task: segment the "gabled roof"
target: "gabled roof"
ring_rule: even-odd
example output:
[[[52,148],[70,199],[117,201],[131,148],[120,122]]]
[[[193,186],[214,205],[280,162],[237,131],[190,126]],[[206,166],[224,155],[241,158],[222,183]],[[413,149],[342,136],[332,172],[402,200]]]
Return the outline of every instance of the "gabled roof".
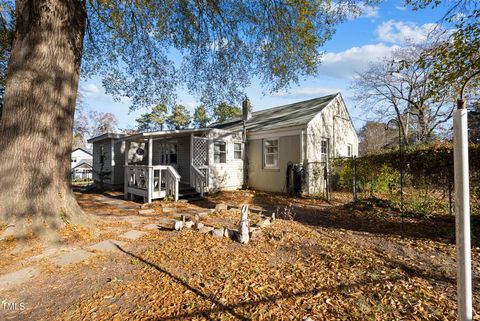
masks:
[[[144,132],[127,136],[122,139],[126,141],[131,140],[145,139],[152,138],[167,137],[183,136],[188,135],[194,133],[204,133],[209,132],[212,128],[186,128],[188,129],[170,130],[156,131],[148,132]]]
[[[82,160],[81,162],[72,168],[73,169],[75,169],[82,166],[92,167],[92,160]]]
[[[116,139],[121,138],[127,136],[126,134],[118,133],[106,133],[89,139],[87,141],[88,143],[92,143],[103,140],[108,139]]]
[[[92,156],[92,152],[89,151],[83,148],[77,148],[73,150],[72,149],[72,153],[78,150],[80,150],[90,155],[91,156]]]
[[[246,130],[259,131],[289,127],[305,125],[309,122],[341,93],[337,93],[330,95],[321,97],[299,102],[281,106],[257,111],[252,113],[252,117],[246,122]],[[231,130],[241,130],[243,125],[241,117],[221,123],[213,124],[210,127],[215,128]]]

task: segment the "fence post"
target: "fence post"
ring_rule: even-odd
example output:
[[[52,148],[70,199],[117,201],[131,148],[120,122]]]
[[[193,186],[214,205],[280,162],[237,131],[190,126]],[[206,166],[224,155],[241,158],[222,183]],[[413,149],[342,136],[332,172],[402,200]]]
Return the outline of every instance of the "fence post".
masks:
[[[356,202],[357,200],[357,191],[356,172],[356,156],[352,156],[352,182],[353,186],[352,187],[353,197],[353,201]]]
[[[450,170],[448,173],[448,184],[449,202],[449,215],[453,215],[452,196],[453,189],[452,182],[452,174]]]

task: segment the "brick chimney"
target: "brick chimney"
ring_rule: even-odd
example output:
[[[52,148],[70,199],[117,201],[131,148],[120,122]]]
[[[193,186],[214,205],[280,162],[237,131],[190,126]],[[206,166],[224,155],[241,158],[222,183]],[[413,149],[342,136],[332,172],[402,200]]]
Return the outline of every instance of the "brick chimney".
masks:
[[[251,111],[251,107],[250,102],[248,98],[249,97],[245,97],[245,98],[243,101],[242,106],[243,120],[246,121],[250,119],[252,115]]]

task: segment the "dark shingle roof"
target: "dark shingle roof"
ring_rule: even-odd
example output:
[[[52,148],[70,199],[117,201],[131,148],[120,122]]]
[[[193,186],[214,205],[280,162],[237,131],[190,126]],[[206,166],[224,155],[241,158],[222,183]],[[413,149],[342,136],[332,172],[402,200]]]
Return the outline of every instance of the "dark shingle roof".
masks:
[[[88,167],[92,167],[92,160],[88,159],[83,159],[81,162],[72,168],[73,169],[83,166],[87,165]]]
[[[252,113],[252,117],[246,122],[246,126],[247,130],[267,130],[288,127],[304,125],[310,121],[330,103],[339,93],[304,101],[281,106],[258,111]],[[242,118],[238,118],[217,124],[212,124],[211,127],[216,128],[230,130],[234,131],[242,129]]]

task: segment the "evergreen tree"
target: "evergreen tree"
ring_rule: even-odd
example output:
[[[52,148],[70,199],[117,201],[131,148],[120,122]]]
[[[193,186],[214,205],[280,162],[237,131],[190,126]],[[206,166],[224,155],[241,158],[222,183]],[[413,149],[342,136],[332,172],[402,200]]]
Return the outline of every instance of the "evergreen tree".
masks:
[[[138,124],[138,131],[156,131],[163,130],[166,119],[166,116],[168,111],[167,107],[163,104],[159,104],[151,108],[153,109],[151,112],[142,114],[136,121]]]
[[[211,119],[206,109],[203,105],[199,105],[201,106],[196,107],[194,112],[193,121],[194,126],[198,128],[205,128],[211,120]]]
[[[220,102],[214,109],[214,115],[216,122],[223,122],[227,120],[239,117],[243,114],[240,108],[235,106],[230,105],[224,102]]]
[[[166,122],[169,128],[175,130],[185,129],[189,125],[191,121],[191,117],[189,112],[184,105],[176,105],[173,109],[171,115],[167,116]]]

